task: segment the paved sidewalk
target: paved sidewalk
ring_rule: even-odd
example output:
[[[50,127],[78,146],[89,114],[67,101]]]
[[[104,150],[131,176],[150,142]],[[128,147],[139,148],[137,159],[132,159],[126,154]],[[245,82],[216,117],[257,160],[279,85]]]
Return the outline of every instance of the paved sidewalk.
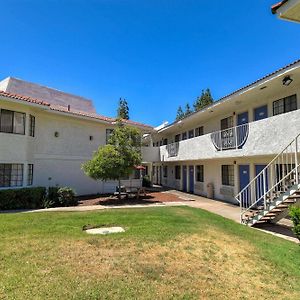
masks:
[[[164,202],[166,203],[145,204],[120,205],[96,205],[82,206],[60,207],[42,209],[30,210],[12,211],[13,212],[21,212],[25,213],[40,212],[78,212],[93,211],[109,209],[118,209],[131,208],[129,209],[136,208],[141,208],[156,207],[177,206],[185,206],[186,204],[187,203],[179,202]]]
[[[175,195],[184,200],[195,200],[193,201],[184,201],[185,205],[187,205],[191,207],[200,208],[211,212],[222,216],[229,219],[233,220],[237,222],[240,222],[240,207],[235,205],[223,202],[210,199],[200,196],[192,194],[188,194],[180,191],[174,190],[169,190],[168,193],[171,193]]]
[[[193,201],[186,201],[185,204],[191,207],[200,208],[222,216],[240,223],[240,207],[238,206],[223,202],[209,199],[204,197],[185,193],[175,190],[170,190],[167,192],[174,194],[179,197],[185,200],[195,200]],[[298,239],[294,235],[289,227],[292,225],[290,221],[284,219],[277,223],[279,224],[274,224],[268,223],[260,224],[251,228],[288,240],[296,243],[300,243]]]

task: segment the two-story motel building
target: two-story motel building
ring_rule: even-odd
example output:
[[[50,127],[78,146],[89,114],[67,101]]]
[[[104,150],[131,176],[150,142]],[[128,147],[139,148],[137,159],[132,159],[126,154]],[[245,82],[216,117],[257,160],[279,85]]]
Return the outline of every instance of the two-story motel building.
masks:
[[[127,120],[129,125],[138,127],[147,135],[144,144],[149,146],[142,148],[143,160],[153,183],[188,192],[236,203],[235,196],[289,143],[300,133],[300,61],[296,61],[226,96],[207,107],[181,120],[162,127],[156,130],[150,126]],[[116,186],[115,182],[98,182],[86,177],[81,168],[82,163],[90,159],[93,153],[100,145],[104,145],[115,124],[115,119],[96,114],[93,104],[90,100],[13,78],[8,78],[0,83],[0,163],[0,188],[14,188],[30,186],[72,186],[78,195],[113,192]],[[214,195],[210,194],[213,186]]]
[[[90,100],[53,89],[13,78],[7,78],[0,83],[0,189],[40,186],[69,186],[75,189],[78,195],[115,192],[116,183],[112,181],[103,182],[93,180],[87,177],[81,169],[81,165],[92,157],[93,152],[97,150],[100,145],[105,145],[109,136],[116,125],[115,119],[96,114],[93,104]],[[132,121],[126,121],[128,125],[138,127],[143,132],[148,133],[152,131],[152,127]],[[131,177],[130,182],[123,182],[128,185],[134,184]]]
[[[298,60],[222,98],[206,108],[191,114],[187,117],[157,130],[149,140],[149,149],[145,150],[144,162],[148,162],[148,168],[152,170],[152,179],[154,183],[195,194],[212,197],[211,188],[214,187],[214,198],[238,204],[235,197],[255,176],[261,172],[272,159],[300,133],[300,61]],[[277,172],[283,166],[280,162],[277,166]],[[265,181],[269,180],[267,174]]]

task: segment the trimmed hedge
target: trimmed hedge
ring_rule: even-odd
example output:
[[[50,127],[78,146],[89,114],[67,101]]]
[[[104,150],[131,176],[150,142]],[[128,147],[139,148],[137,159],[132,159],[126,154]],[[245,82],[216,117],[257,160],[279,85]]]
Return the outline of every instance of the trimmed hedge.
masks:
[[[35,209],[44,207],[44,201],[46,194],[46,187],[31,187],[33,188],[10,189],[4,190],[0,190],[0,210],[21,209]]]
[[[29,188],[11,189],[0,190],[0,210],[28,209],[33,209],[54,207],[69,206],[74,206],[78,205],[78,200],[75,196],[75,193],[72,188],[66,187],[49,187],[48,189],[44,187],[33,187]]]

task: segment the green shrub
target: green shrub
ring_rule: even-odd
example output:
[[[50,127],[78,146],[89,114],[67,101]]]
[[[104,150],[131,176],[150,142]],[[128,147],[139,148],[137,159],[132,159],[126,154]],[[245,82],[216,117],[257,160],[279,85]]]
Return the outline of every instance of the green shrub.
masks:
[[[74,206],[78,205],[78,201],[75,196],[75,193],[73,189],[69,187],[63,187],[58,189],[58,199],[61,206]]]
[[[44,187],[33,187],[29,188],[12,189],[0,190],[0,210],[28,209],[48,208],[52,207],[67,206],[73,206],[78,205],[78,200],[76,199],[74,191],[68,187],[50,187],[47,189]]]
[[[299,240],[300,240],[300,207],[296,206],[292,206],[290,209],[290,215],[294,225],[293,231]]]
[[[60,204],[58,193],[59,187],[49,187],[47,191],[47,196],[44,202],[45,208],[56,207],[62,206]]]
[[[46,188],[42,187],[34,187],[30,188],[10,189],[0,191],[0,210],[19,209],[31,209],[42,208],[46,193]]]
[[[151,183],[152,184],[148,175],[147,175],[143,177],[142,184],[143,187],[151,187]]]

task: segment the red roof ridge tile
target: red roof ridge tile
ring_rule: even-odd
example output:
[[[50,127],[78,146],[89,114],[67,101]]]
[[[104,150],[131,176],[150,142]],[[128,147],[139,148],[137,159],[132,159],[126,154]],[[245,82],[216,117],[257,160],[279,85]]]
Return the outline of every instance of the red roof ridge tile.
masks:
[[[3,91],[0,90],[0,96],[2,96],[14,99],[28,102],[32,103],[46,106],[50,106],[50,104],[42,100],[35,98],[18,94],[11,93]]]
[[[78,110],[70,109],[67,107],[58,105],[54,105],[39,99],[26,96],[20,94],[16,94],[3,91],[0,90],[0,96],[3,96],[9,98],[23,101],[31,103],[45,106],[50,107],[50,109],[54,111],[66,113],[74,115],[86,117],[100,120],[105,121],[111,123],[116,121],[116,118],[107,117],[96,113],[91,113],[83,111]],[[150,128],[154,128],[152,126],[137,122],[129,120],[123,120],[124,123]]]

